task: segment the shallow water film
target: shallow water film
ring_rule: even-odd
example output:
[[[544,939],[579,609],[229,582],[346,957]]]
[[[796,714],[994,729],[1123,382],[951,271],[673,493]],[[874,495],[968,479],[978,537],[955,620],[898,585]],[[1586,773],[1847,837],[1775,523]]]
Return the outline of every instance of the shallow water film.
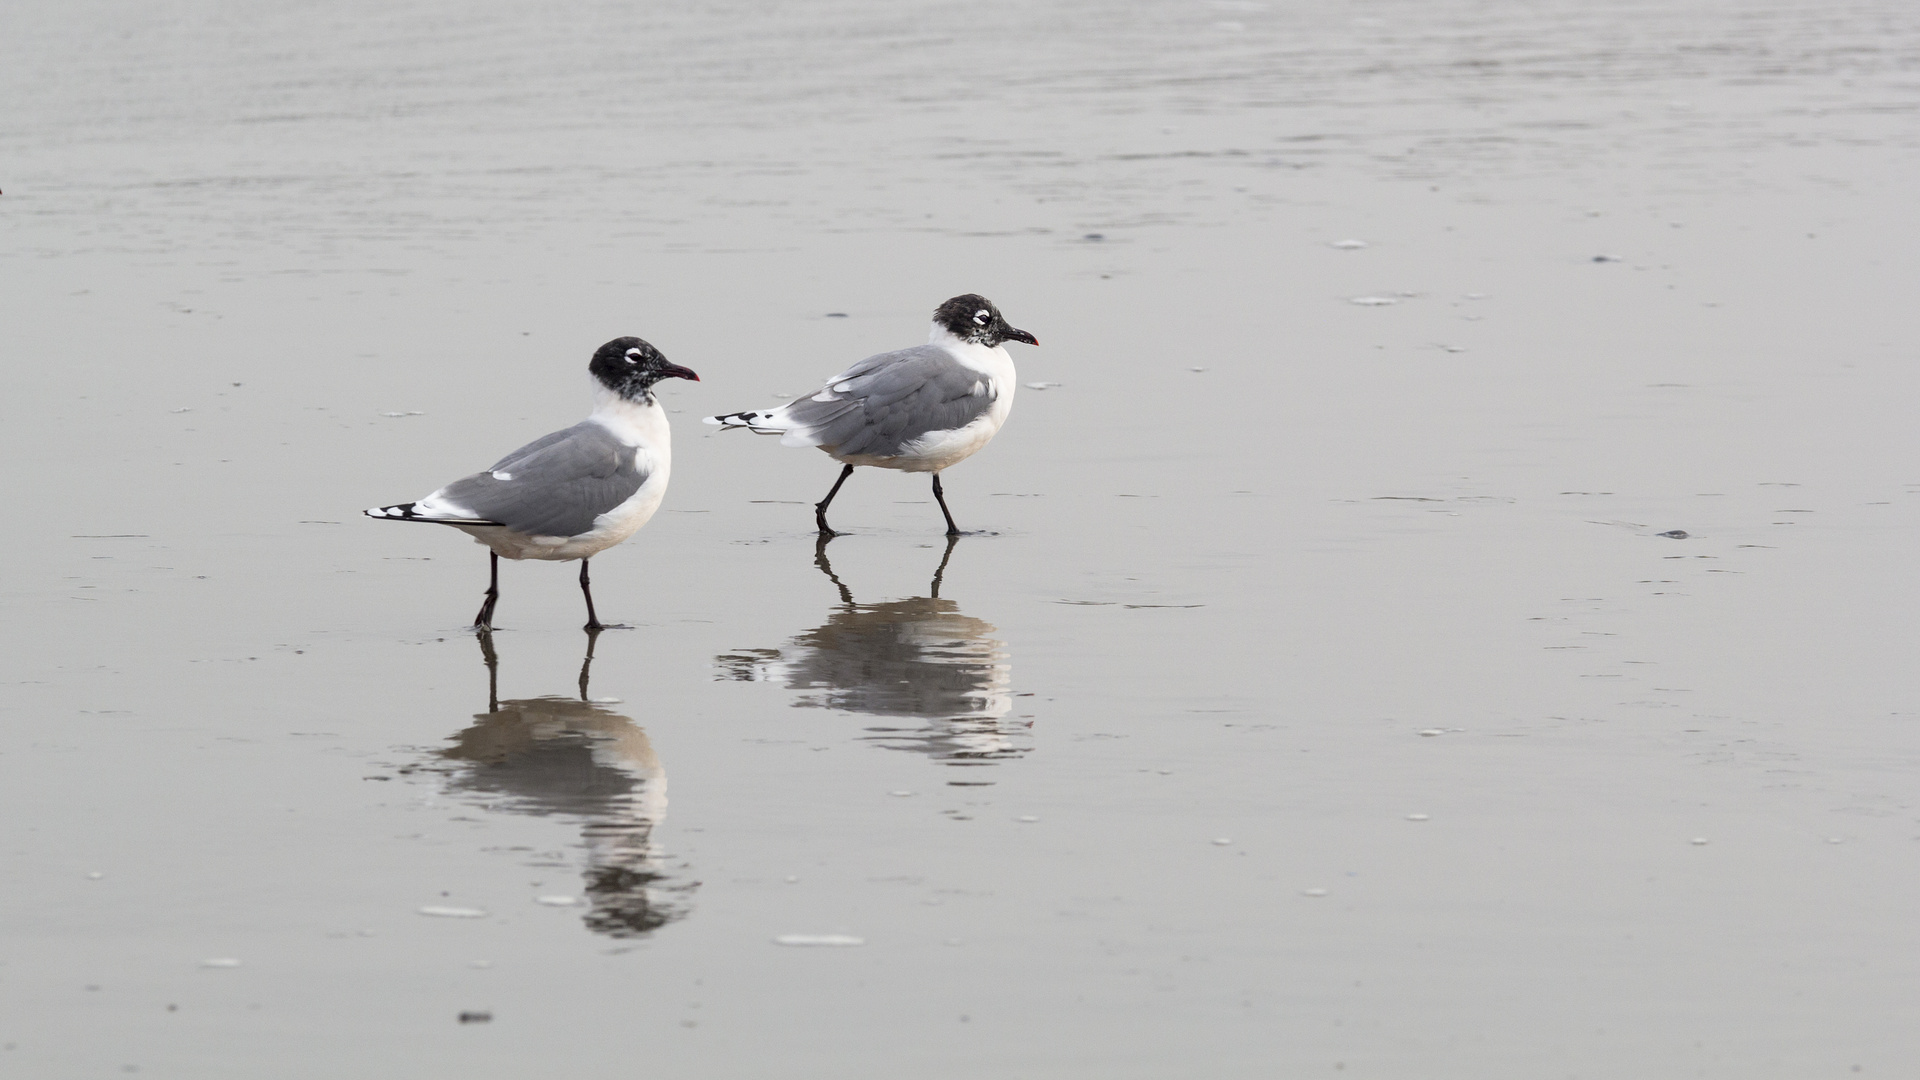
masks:
[[[897,2],[598,4],[14,0],[0,17],[0,294],[7,535],[0,684],[0,1076],[149,1077],[1445,1078],[1905,1076],[1920,1058],[1920,690],[1915,673],[1920,402],[1920,6],[1863,2]],[[487,554],[453,529],[367,520],[587,415],[587,358],[616,336],[640,335],[702,379],[660,384],[675,439],[671,490],[645,530],[591,563],[602,634],[585,634],[575,563],[505,562],[494,633],[473,633]],[[837,463],[700,417],[778,405],[866,355],[923,343],[934,306],[965,291],[985,295],[1041,345],[1012,344],[1019,399],[994,443],[942,476],[961,536],[950,543],[925,475],[860,468],[835,498],[830,542],[812,520]]]

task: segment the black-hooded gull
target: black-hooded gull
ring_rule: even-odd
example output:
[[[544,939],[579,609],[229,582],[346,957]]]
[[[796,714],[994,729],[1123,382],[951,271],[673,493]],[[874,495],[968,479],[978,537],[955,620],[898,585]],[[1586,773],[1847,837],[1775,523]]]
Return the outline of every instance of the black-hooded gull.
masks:
[[[599,347],[588,366],[595,383],[594,409],[585,421],[535,441],[507,455],[489,469],[450,483],[418,501],[369,509],[365,514],[378,519],[444,524],[464,531],[490,550],[490,584],[474,628],[489,631],[498,594],[498,559],[581,560],[579,580],[588,611],[587,631],[601,630],[590,591],[588,564],[590,557],[629,538],[653,516],[664,496],[670,473],[670,433],[667,419],[651,388],[660,380],[674,377],[698,381],[695,372],[670,363],[649,342],[624,336]]]
[[[993,438],[1010,412],[1016,387],[1015,367],[1003,343],[1014,340],[1037,346],[1034,335],[1010,326],[992,303],[975,293],[950,298],[935,311],[928,344],[871,356],[827,380],[817,393],[773,408],[708,417],[706,423],[782,436],[783,446],[816,446],[845,465],[827,497],[815,506],[817,530],[823,535],[834,535],[825,518],[827,507],[857,465],[932,473],[932,489],[946,520],[948,536],[961,535],[945,502],[939,472],[977,452]]]

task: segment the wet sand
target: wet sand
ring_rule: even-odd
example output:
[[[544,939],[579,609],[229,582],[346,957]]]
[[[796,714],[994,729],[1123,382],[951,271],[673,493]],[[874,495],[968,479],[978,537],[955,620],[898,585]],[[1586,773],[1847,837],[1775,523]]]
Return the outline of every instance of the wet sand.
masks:
[[[1901,5],[1177,5],[848,3],[553,14],[535,5],[24,5],[0,37],[0,213],[9,545],[0,778],[0,1074],[41,1077],[627,1076],[1420,1077],[1902,1075],[1915,1057],[1917,814],[1915,329],[1920,19]],[[587,639],[571,565],[507,564],[491,640],[464,629],[485,584],[485,553],[455,533],[366,521],[360,508],[415,497],[583,414],[590,351],[637,333],[703,378],[663,387],[676,435],[673,484],[655,521],[592,565],[601,617],[634,626]],[[923,478],[861,470],[834,503],[840,538],[817,545],[809,510],[837,472],[825,456],[699,425],[701,414],[769,405],[865,354],[918,342],[937,301],[973,289],[1043,343],[1014,351],[1024,387],[996,442],[945,476],[962,539],[948,546]]]

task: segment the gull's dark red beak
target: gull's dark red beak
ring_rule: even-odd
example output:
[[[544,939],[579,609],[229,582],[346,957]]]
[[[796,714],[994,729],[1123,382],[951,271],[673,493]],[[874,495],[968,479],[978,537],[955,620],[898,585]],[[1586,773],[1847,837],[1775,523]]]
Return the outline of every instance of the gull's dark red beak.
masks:
[[[659,370],[661,377],[676,377],[691,381],[700,381],[699,376],[690,369],[668,363],[662,366]]]
[[[1027,344],[1037,346],[1038,342],[1035,336],[1023,330],[1010,327],[1004,327],[1002,333],[1007,340],[1021,341]]]

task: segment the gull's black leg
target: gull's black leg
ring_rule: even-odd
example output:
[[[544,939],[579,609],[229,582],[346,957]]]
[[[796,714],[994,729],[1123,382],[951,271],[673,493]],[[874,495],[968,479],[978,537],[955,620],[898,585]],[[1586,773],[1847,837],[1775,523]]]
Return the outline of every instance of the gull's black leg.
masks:
[[[589,560],[583,558],[579,576],[579,581],[585,601],[589,618],[583,629],[592,635],[606,629],[631,629],[631,626],[624,624],[603,624],[599,622],[590,589]],[[592,644],[590,638],[589,647],[589,660],[591,656]]]
[[[584,596],[589,618],[583,629],[594,634],[603,629],[603,625],[598,621],[590,589],[590,582],[588,566],[590,560],[583,558],[579,576],[579,583]]]
[[[477,614],[473,628],[483,632],[492,630],[492,616],[499,595],[498,582],[498,554],[490,551],[490,583],[482,606]]]
[[[816,522],[819,533],[829,537],[835,535],[834,531],[829,527],[825,516],[825,512],[845,480],[853,473],[854,468],[853,464],[846,464],[836,482],[825,498],[815,506],[816,512]]]
[[[962,535],[958,529],[946,505],[939,473],[935,472],[932,476],[932,486],[933,492],[946,520],[947,528],[946,536],[955,537]]]

